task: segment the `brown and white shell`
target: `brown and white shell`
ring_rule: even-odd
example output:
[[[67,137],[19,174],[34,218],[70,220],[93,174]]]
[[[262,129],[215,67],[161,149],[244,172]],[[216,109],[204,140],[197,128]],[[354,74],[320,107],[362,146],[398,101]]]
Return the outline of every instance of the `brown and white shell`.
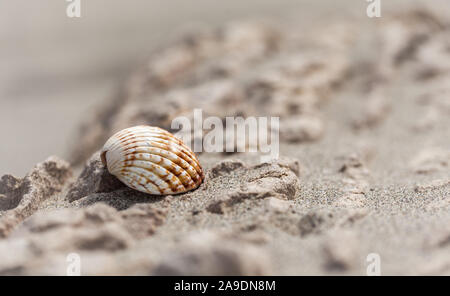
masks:
[[[204,178],[204,173],[196,156],[182,141],[167,131],[157,127],[147,126],[142,125],[125,129],[114,134],[105,144],[101,151],[101,158],[103,163],[111,174],[117,177],[121,182],[134,189],[143,192],[156,195],[176,194],[185,192],[197,188],[202,182]]]

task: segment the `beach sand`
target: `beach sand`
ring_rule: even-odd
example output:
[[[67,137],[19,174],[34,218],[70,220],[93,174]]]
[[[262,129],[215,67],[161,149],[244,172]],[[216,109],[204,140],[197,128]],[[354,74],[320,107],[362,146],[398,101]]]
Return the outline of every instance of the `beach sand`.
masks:
[[[65,275],[67,271],[67,255],[77,253],[81,260],[81,275],[367,275],[374,271],[384,275],[450,275],[450,263],[450,14],[418,7],[388,11],[378,21],[359,16],[329,18],[326,23],[312,20],[306,33],[301,19],[230,21],[217,27],[193,29],[154,51],[148,60],[132,73],[109,98],[92,105],[90,114],[78,118],[82,126],[70,136],[75,139],[62,149],[67,161],[53,157],[39,164],[22,179],[5,174],[0,181],[0,274]],[[205,116],[280,116],[279,158],[269,162],[262,161],[259,153],[198,153],[207,178],[199,188],[186,194],[158,197],[136,192],[117,182],[100,163],[98,151],[107,138],[120,129],[139,124],[156,125],[170,130],[170,122],[178,116],[191,116],[193,108],[201,108]],[[373,258],[381,263],[373,270]]]

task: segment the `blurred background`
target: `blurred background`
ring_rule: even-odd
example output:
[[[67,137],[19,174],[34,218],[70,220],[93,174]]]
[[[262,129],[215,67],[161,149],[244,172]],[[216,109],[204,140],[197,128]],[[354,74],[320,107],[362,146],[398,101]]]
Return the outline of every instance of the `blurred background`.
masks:
[[[175,0],[171,1],[153,0],[81,0],[81,18],[67,18],[65,9],[69,3],[64,0],[2,0],[0,4],[0,132],[3,138],[0,147],[0,175],[7,173],[23,176],[33,165],[51,155],[57,155],[65,158],[70,145],[77,142],[73,139],[78,125],[93,108],[111,96],[127,75],[148,56],[155,47],[163,45],[175,37],[178,32],[196,24],[218,26],[231,20],[248,19],[292,19],[304,23],[306,30],[310,22],[324,21],[331,17],[359,16],[370,21],[365,14],[368,3],[364,0],[245,0],[212,1],[208,0]],[[382,9],[401,8],[415,2],[431,3],[430,1],[394,0],[382,0]],[[448,0],[435,0],[436,5],[449,5]]]

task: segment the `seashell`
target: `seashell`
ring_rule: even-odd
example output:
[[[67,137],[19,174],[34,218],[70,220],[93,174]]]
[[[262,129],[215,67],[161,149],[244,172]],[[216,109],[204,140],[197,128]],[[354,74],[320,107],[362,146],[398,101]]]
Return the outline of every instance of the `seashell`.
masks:
[[[122,182],[133,189],[146,193],[157,195],[176,194],[186,192],[197,188],[202,182],[204,178],[204,173],[196,156],[182,141],[167,131],[157,127],[147,126],[142,125],[125,129],[114,134],[105,144],[101,151],[101,158],[103,163],[111,174],[115,176]]]

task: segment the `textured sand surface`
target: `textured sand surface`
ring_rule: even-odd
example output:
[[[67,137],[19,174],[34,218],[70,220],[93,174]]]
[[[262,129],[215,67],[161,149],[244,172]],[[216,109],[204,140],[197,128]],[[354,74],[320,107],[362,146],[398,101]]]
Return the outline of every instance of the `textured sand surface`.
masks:
[[[249,275],[366,274],[368,253],[380,254],[382,275],[450,275],[450,15],[421,9],[408,10],[384,15],[381,20],[368,23],[358,18],[343,18],[315,24],[305,33],[294,21],[285,23],[237,22],[188,34],[155,52],[127,81],[113,98],[96,109],[80,128],[77,146],[69,151],[72,168],[63,160],[51,158],[40,164],[21,180],[5,174],[0,182],[0,274],[66,274],[66,256],[73,251],[81,255],[82,274],[217,275]],[[169,129],[172,119],[181,115],[190,116],[194,107],[201,108],[207,116],[280,116],[280,159],[263,164],[256,153],[200,153],[199,158],[207,173],[205,182],[196,190],[183,195],[152,197],[129,189],[109,175],[101,163],[98,152],[106,139],[116,131],[131,125],[146,123]]]
[[[43,0],[36,2],[17,0],[5,3],[0,11],[0,39],[2,44],[0,54],[0,133],[11,140],[0,146],[0,175],[8,173],[24,176],[34,164],[42,161],[52,154],[67,158],[70,147],[77,144],[73,133],[96,105],[108,100],[131,71],[145,60],[153,49],[163,46],[182,32],[197,27],[214,27],[236,19],[265,18],[276,20],[294,19],[309,27],[311,23],[331,19],[336,16],[344,17],[350,15],[365,17],[366,2],[362,0],[341,1],[329,0],[249,0],[245,1],[235,0],[217,3],[206,0],[197,0],[195,5],[188,4],[183,0],[164,1],[158,0],[143,1],[139,0],[119,1],[99,0],[82,4],[82,18],[70,19],[64,14],[68,3],[64,1]],[[383,2],[383,10],[388,11],[389,7],[406,8],[418,2],[425,2],[434,7],[446,7],[447,0],[396,0]]]

